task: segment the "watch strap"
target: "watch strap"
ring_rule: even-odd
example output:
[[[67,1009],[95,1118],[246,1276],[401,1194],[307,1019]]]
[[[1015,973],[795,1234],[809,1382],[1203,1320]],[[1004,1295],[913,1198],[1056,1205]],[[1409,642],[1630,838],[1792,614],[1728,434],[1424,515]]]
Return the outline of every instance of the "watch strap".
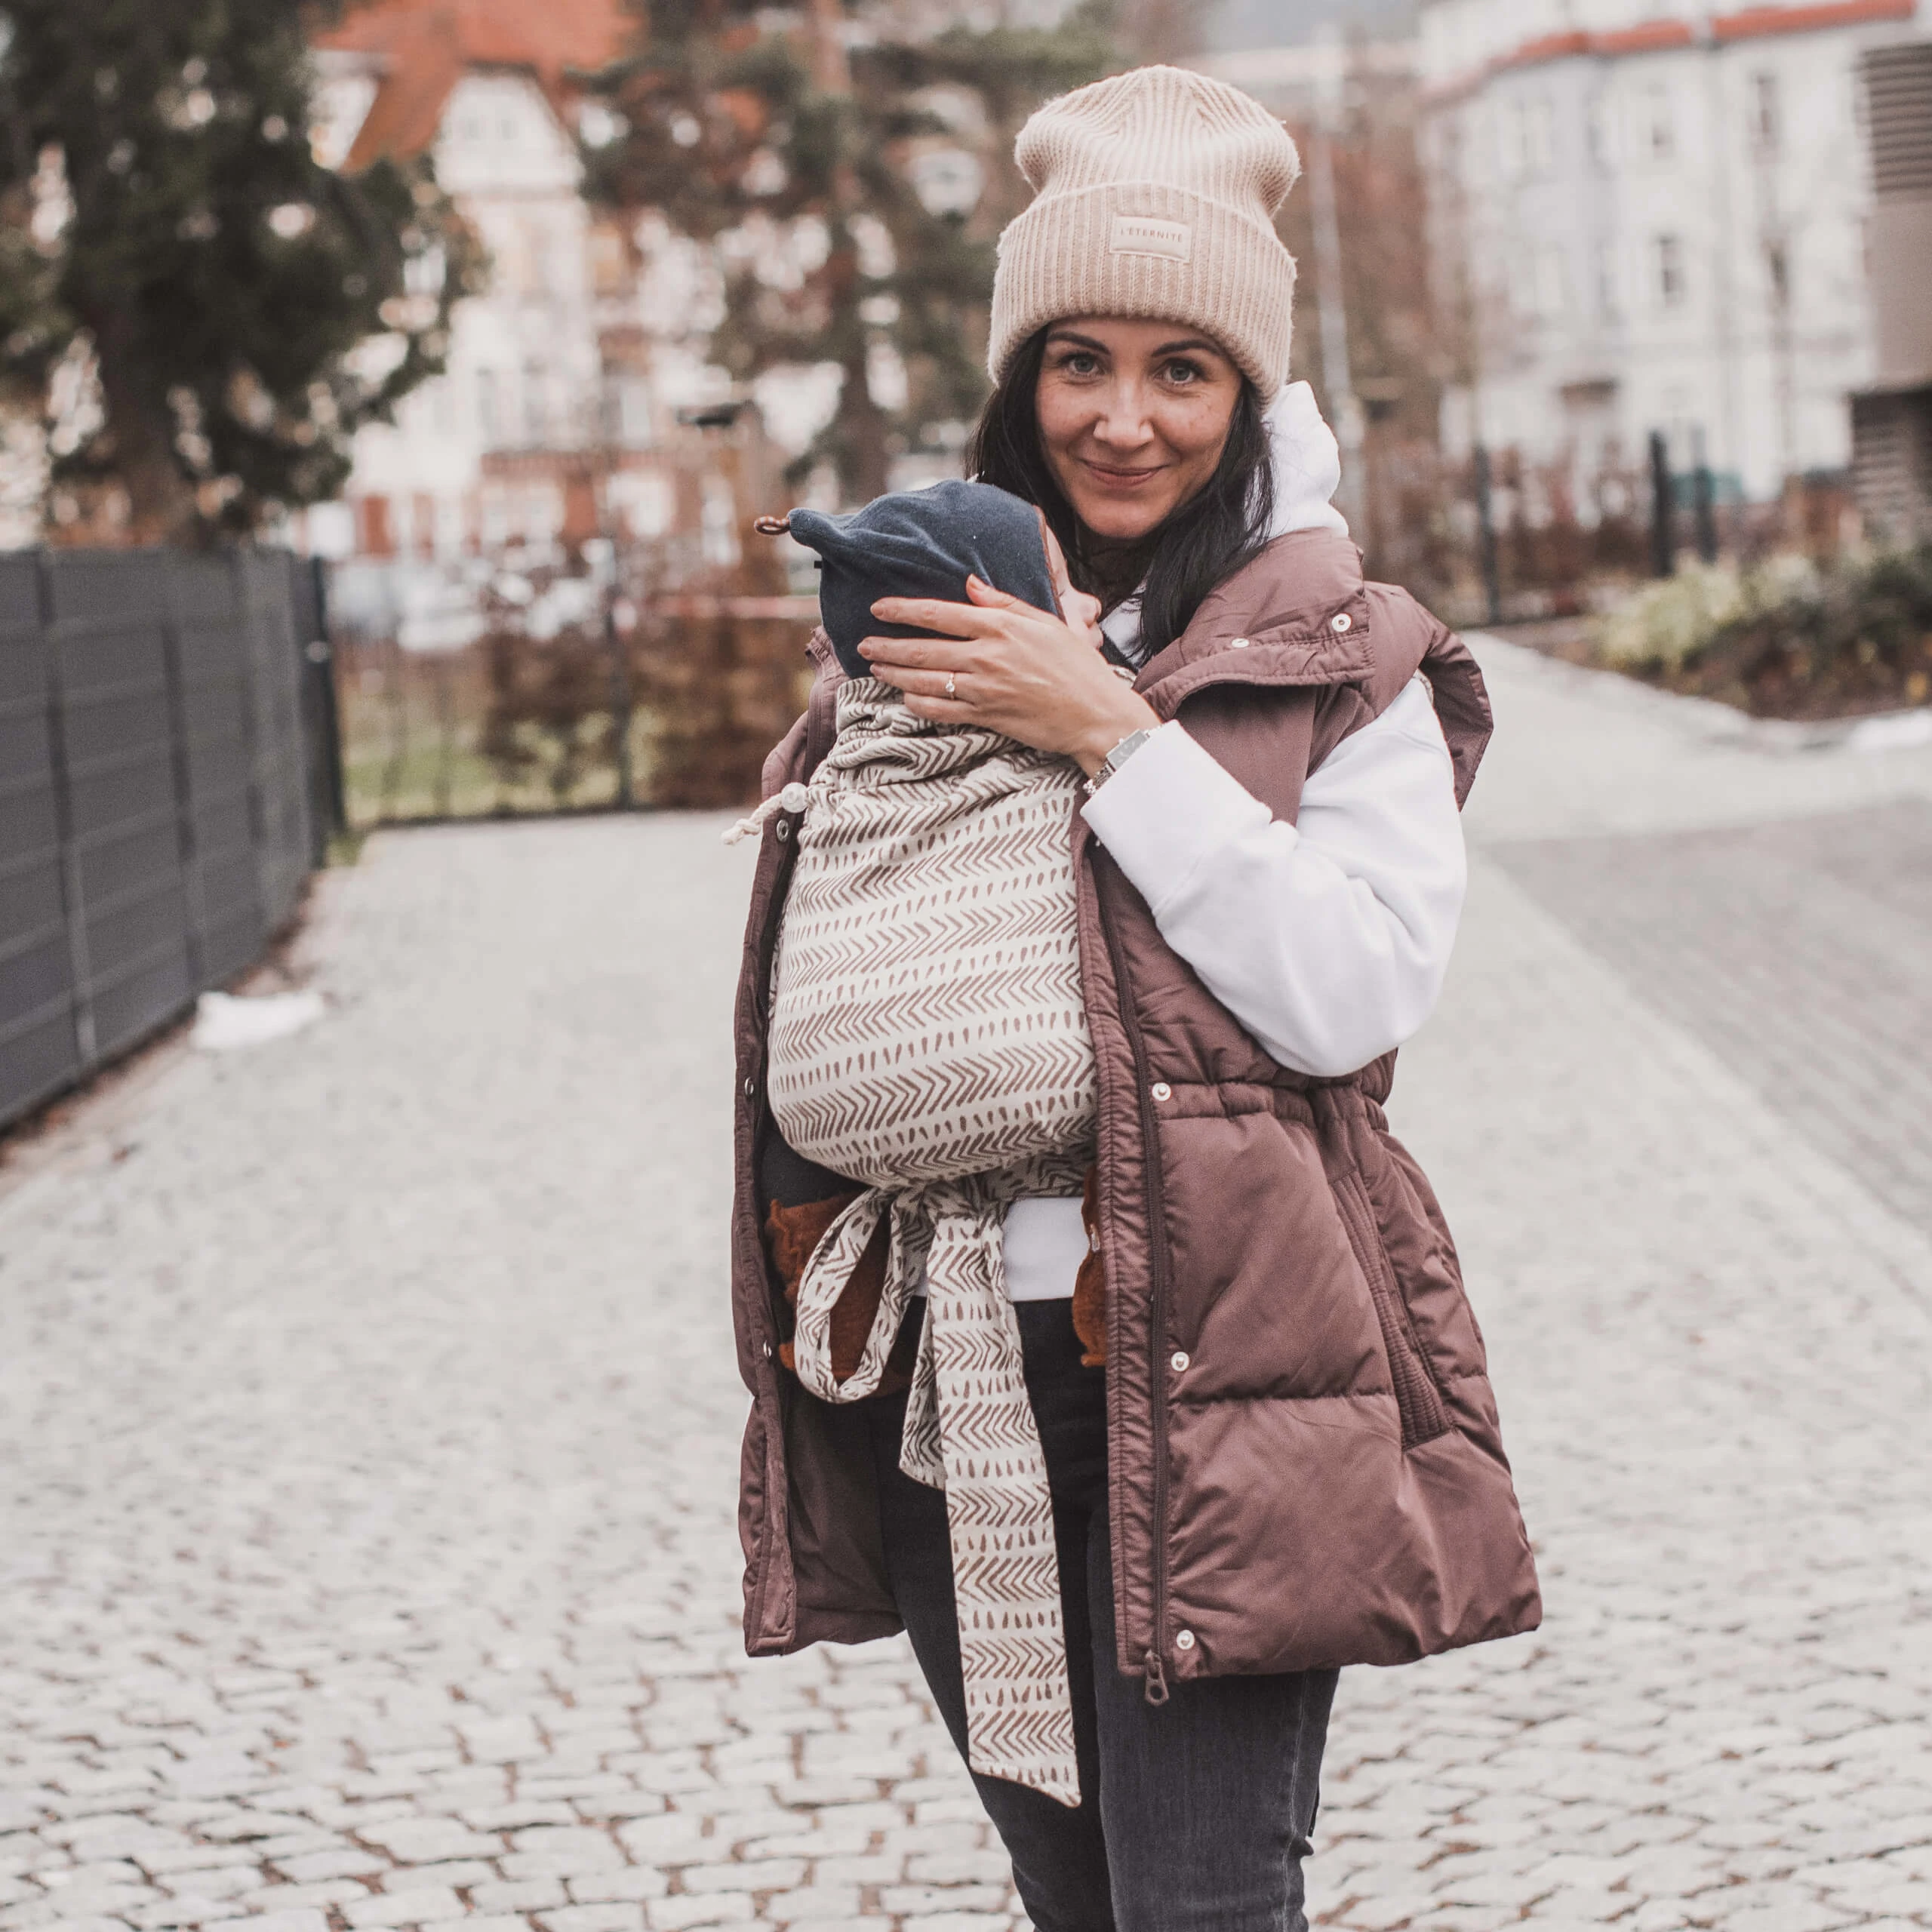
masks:
[[[1127,734],[1108,753],[1092,777],[1086,780],[1085,789],[1090,797],[1110,777],[1116,774],[1129,758],[1147,742],[1158,727],[1143,727]]]

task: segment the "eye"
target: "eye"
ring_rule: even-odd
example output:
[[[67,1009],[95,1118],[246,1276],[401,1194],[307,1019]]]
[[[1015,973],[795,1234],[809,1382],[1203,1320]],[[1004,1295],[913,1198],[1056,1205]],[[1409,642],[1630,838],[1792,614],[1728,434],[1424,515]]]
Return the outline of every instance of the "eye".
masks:
[[[1064,352],[1056,358],[1056,368],[1062,372],[1077,377],[1086,377],[1097,374],[1100,370],[1100,360],[1092,352],[1079,349],[1072,349]]]
[[[1177,386],[1189,386],[1204,379],[1204,371],[1198,364],[1185,358],[1176,358],[1164,365],[1164,375],[1165,380]]]

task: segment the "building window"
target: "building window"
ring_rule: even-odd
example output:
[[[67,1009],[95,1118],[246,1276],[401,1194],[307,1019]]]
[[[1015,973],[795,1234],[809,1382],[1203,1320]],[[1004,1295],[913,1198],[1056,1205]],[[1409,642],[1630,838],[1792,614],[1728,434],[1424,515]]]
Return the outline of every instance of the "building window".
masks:
[[[1600,95],[1592,99],[1586,117],[1586,138],[1591,159],[1599,166],[1608,167],[1614,162],[1612,124],[1604,100]]]
[[[1789,309],[1791,298],[1790,263],[1787,245],[1780,239],[1767,243],[1765,252],[1767,279],[1770,302],[1774,309],[1781,312]]]
[[[1606,238],[1599,243],[1596,257],[1598,309],[1600,317],[1605,321],[1615,321],[1620,312],[1617,257],[1614,243]]]
[[[534,360],[528,364],[525,371],[524,389],[525,441],[532,447],[543,447],[549,441],[550,423],[546,371],[542,362]]]
[[[1676,151],[1674,119],[1669,91],[1661,86],[1650,88],[1644,97],[1641,109],[1642,137],[1644,151],[1654,162],[1664,162],[1673,159]]]
[[[1512,309],[1521,318],[1544,321],[1561,321],[1567,307],[1567,281],[1562,251],[1553,246],[1518,254],[1512,265],[1511,300]]]
[[[1667,311],[1682,309],[1687,295],[1682,238],[1673,234],[1657,236],[1654,244],[1657,293],[1660,307]]]
[[[1567,279],[1561,250],[1552,247],[1540,251],[1537,258],[1535,291],[1537,314],[1544,320],[1560,321],[1567,309]]]
[[[356,526],[356,548],[360,555],[386,558],[395,553],[394,535],[391,521],[389,499],[383,494],[375,494],[352,500]]]
[[[1544,96],[1519,99],[1506,125],[1509,171],[1518,178],[1545,177],[1553,171],[1555,159],[1554,114],[1552,103]]]
[[[1752,145],[1758,153],[1767,155],[1777,153],[1781,143],[1781,119],[1778,77],[1773,72],[1760,72],[1752,76],[1749,104],[1749,128]]]

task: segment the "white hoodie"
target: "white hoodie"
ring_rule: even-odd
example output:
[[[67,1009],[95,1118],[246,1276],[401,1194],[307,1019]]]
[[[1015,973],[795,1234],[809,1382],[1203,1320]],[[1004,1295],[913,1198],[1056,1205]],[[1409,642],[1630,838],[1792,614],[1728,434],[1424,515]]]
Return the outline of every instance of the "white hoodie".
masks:
[[[1164,939],[1275,1060],[1296,1070],[1325,1078],[1346,1075],[1407,1041],[1433,1009],[1445,974],[1464,897],[1467,869],[1450,757],[1426,683],[1418,676],[1382,715],[1344,740],[1307,779],[1296,825],[1281,822],[1189,737],[1178,721],[1164,724],[1087,802],[1086,821],[1147,902]],[[1331,499],[1340,480],[1339,450],[1306,382],[1288,386],[1269,413],[1277,502],[1271,535],[1347,525]],[[1004,1244],[1009,1291],[1017,1300],[1068,1297],[1087,1243],[1077,1201],[1026,1200],[1009,1210]],[[1140,628],[1137,598],[1110,612],[1102,627],[1117,648],[1133,657]]]

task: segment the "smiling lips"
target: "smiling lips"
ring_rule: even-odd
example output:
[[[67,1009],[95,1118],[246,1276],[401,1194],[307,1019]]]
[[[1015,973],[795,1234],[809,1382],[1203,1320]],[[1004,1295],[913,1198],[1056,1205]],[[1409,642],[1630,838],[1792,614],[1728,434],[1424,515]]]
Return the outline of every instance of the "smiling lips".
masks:
[[[1096,481],[1106,488],[1124,491],[1134,491],[1162,473],[1164,465],[1142,469],[1128,469],[1100,464],[1088,458],[1079,460]]]

